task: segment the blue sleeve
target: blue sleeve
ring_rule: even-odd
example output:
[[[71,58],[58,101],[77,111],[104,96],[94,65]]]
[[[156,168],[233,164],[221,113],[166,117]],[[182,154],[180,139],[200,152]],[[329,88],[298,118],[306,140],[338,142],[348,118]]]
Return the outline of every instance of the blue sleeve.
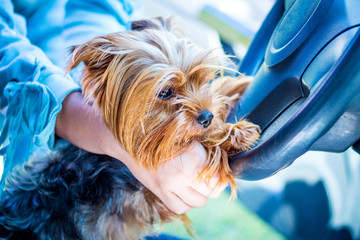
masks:
[[[100,1],[96,0],[69,0],[66,5],[65,12],[65,20],[64,29],[65,45],[70,46],[77,45],[85,42],[96,36],[100,36],[109,33],[122,31],[130,29],[130,22],[139,15],[141,6],[137,0],[104,0]]]
[[[90,40],[94,37],[104,35],[109,33],[130,30],[131,26],[130,22],[139,17],[142,11],[142,6],[138,0],[104,0],[100,1],[96,0],[68,0],[65,6],[65,18],[63,32],[62,37],[63,35],[64,46],[67,48],[78,45]],[[70,73],[77,83],[80,81],[82,65],[79,66]]]
[[[53,64],[38,47],[32,45],[26,37],[26,30],[24,18],[14,12],[12,3],[8,0],[1,0],[0,9],[0,98],[2,125],[0,138],[1,154],[4,155],[4,176],[13,166],[26,160],[34,146],[44,146],[53,147],[55,136],[55,125],[56,117],[61,108],[61,103],[70,92],[81,89],[71,78],[64,77],[64,72]],[[24,145],[24,138],[28,138],[28,142]],[[24,154],[17,154],[20,150]],[[3,177],[1,180],[3,185]]]

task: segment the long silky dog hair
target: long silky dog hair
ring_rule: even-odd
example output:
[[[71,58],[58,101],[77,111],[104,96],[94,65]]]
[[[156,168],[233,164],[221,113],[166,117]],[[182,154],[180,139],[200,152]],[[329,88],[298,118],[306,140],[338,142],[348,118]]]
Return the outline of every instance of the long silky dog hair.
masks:
[[[200,142],[207,151],[208,159],[198,178],[209,179],[219,172],[221,182],[228,182],[234,191],[236,185],[228,164],[228,156],[235,153],[248,150],[259,137],[259,127],[244,120],[232,124],[224,122],[227,115],[249,83],[248,78],[225,77],[221,75],[224,56],[213,50],[202,49],[181,35],[179,31],[172,27],[169,19],[158,19],[133,22],[132,31],[114,33],[95,38],[86,43],[74,47],[67,71],[71,70],[83,62],[82,91],[87,101],[100,111],[107,127],[111,130],[115,138],[141,167],[153,169],[175,156],[184,152],[195,141]],[[177,216],[171,211],[152,193],[141,184],[120,161],[106,156],[89,153],[70,145],[69,147],[50,157],[43,159],[34,159],[17,168],[8,176],[6,186],[2,196],[0,210],[0,236],[5,239],[140,239],[154,223],[180,219],[191,233],[190,223],[186,215]]]

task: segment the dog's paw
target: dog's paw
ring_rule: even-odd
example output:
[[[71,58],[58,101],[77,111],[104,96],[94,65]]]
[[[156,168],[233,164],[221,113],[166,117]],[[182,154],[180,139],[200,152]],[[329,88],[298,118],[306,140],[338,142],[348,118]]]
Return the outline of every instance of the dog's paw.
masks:
[[[259,126],[256,125],[252,123],[243,120],[233,124],[227,124],[227,128],[229,129],[230,133],[230,134],[227,140],[223,145],[223,149],[227,151],[229,155],[231,155],[249,150],[259,138],[261,130],[260,130]]]

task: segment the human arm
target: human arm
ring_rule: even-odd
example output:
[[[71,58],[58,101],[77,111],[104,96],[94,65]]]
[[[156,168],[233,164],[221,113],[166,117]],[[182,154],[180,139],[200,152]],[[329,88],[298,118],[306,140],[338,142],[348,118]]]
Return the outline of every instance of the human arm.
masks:
[[[132,20],[134,20],[140,11],[141,5],[137,0],[106,0],[102,1],[94,0],[69,0],[65,7],[65,17],[63,35],[65,43],[68,47],[84,43],[94,37],[104,35],[113,32],[118,32],[128,30],[130,30],[130,24]]]
[[[20,15],[16,14],[10,1],[4,0],[0,7],[0,85],[0,91],[1,95],[7,83],[13,80],[15,80],[21,83],[26,82],[35,82],[48,86],[46,87],[55,95],[61,103],[69,93],[80,88],[69,78],[64,76],[64,71],[52,63],[47,57],[41,49],[30,43],[30,42],[26,37],[26,28],[25,19]]]
[[[34,146],[35,145],[53,147],[55,140],[54,131],[56,116],[61,108],[61,103],[66,96],[71,92],[79,89],[79,86],[74,83],[70,78],[64,76],[63,70],[53,65],[39,48],[31,44],[26,37],[25,19],[14,12],[12,3],[8,0],[3,0],[0,5],[0,86],[1,108],[7,109],[5,120],[2,126],[0,139],[1,153],[4,157],[4,172],[1,183],[3,186],[6,173],[12,169],[12,167],[27,160]],[[20,150],[23,154],[18,154]]]

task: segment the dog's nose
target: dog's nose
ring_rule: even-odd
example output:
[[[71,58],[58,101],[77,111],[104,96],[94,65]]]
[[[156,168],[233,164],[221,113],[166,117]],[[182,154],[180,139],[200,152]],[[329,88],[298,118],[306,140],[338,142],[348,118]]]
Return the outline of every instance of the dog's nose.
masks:
[[[202,127],[207,128],[211,123],[214,116],[213,115],[209,110],[205,109],[206,110],[203,110],[197,118],[197,121]]]

